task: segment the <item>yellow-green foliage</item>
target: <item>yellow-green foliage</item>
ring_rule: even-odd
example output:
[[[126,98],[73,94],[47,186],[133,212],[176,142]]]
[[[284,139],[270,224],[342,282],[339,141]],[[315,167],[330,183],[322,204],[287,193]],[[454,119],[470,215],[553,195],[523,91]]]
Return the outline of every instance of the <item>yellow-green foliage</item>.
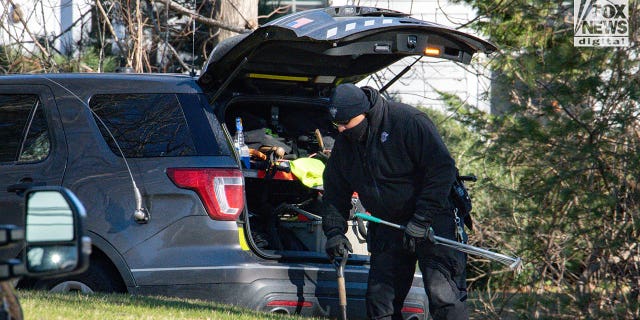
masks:
[[[34,54],[28,53],[21,49],[8,46],[0,46],[0,74],[37,73],[50,72],[113,72],[117,66],[116,58],[107,56],[100,58],[99,54],[92,50],[88,50],[73,56],[65,56],[57,54],[47,57],[40,54]]]

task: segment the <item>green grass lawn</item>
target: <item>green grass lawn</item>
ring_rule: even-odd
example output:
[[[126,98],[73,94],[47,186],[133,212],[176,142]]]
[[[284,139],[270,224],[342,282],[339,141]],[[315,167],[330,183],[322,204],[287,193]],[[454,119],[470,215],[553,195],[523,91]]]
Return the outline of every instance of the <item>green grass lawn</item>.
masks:
[[[24,313],[25,319],[44,319],[48,320],[59,319],[87,320],[92,319],[100,320],[109,319],[134,319],[138,320],[153,319],[218,319],[223,320],[248,319],[311,319],[299,317],[262,313],[236,307],[218,304],[213,302],[200,300],[144,296],[133,296],[126,294],[95,294],[89,295],[73,293],[52,293],[41,291],[20,290],[16,292],[20,299]]]
[[[214,319],[218,320],[267,319],[309,320],[318,318],[299,317],[264,313],[203,300],[153,296],[134,296],[127,294],[105,294],[51,293],[43,291],[18,290],[17,293],[21,302],[26,320],[46,320],[63,319],[76,320],[133,319],[137,320],[182,319]],[[492,294],[472,292],[469,297],[468,304],[471,315],[471,320],[480,319],[520,319],[522,310],[517,311],[512,308],[519,304],[540,300],[540,296],[534,295],[528,296],[519,294],[515,295],[496,293]]]

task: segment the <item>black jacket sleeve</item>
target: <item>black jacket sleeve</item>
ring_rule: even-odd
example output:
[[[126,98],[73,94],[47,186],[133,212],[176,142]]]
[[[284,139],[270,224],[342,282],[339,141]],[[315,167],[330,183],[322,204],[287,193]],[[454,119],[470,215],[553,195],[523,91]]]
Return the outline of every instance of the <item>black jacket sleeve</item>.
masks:
[[[456,171],[455,162],[451,156],[432,121],[422,113],[413,117],[408,123],[405,142],[418,177],[416,188],[416,204],[413,218],[421,222],[430,224],[434,214],[444,212],[450,209],[448,197],[455,179]]]
[[[323,231],[327,237],[337,234],[344,234],[347,230],[347,222],[349,211],[351,207],[351,198],[353,191],[349,182],[342,173],[344,169],[344,159],[340,157],[348,155],[344,152],[340,152],[339,148],[335,147],[323,173],[323,184],[324,194],[323,192],[321,215],[323,218]]]

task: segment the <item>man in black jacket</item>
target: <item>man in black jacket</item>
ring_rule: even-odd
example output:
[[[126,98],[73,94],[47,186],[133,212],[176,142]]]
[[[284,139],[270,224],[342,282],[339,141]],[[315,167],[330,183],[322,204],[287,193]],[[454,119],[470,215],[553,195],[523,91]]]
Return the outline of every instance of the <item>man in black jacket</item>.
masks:
[[[330,110],[339,133],[323,175],[324,190],[322,211],[324,232],[327,237],[326,250],[330,257],[341,256],[346,251],[351,251],[351,245],[345,235],[352,194],[356,192],[365,208],[376,217],[407,226],[404,231],[378,224],[368,224],[368,248],[371,253],[371,262],[366,299],[368,317],[372,319],[402,319],[401,311],[414,277],[416,260],[422,272],[425,289],[429,299],[429,311],[434,319],[467,319],[466,298],[466,255],[443,246],[434,245],[433,234],[455,240],[456,222],[448,197],[456,175],[455,163],[430,119],[422,112],[408,105],[385,100],[376,90],[368,87],[359,88],[351,84],[344,84],[336,87],[332,95]]]

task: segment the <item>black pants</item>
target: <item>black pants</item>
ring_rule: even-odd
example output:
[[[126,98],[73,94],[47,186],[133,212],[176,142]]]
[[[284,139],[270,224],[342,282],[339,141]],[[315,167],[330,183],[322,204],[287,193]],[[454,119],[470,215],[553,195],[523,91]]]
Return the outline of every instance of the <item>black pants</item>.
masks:
[[[468,319],[469,315],[466,306],[466,255],[458,251],[442,246],[433,245],[427,242],[419,242],[415,255],[403,249],[402,244],[403,231],[380,225],[371,224],[369,231],[369,249],[371,253],[371,261],[366,298],[367,314],[370,319],[402,319],[401,309],[413,281],[417,261],[422,273],[425,290],[429,300],[429,311],[433,319]],[[435,216],[432,226],[437,236],[455,239],[455,223],[451,214]]]

